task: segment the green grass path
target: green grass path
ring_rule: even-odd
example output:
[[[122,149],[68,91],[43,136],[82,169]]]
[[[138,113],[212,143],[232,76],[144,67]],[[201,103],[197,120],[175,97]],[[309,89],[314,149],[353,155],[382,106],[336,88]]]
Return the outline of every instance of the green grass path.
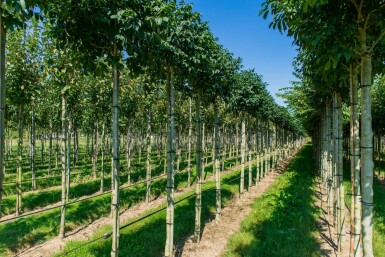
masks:
[[[254,203],[252,213],[242,221],[240,230],[229,239],[226,249],[225,256],[231,257],[240,256],[248,257],[246,256],[293,257],[304,257],[321,256],[320,248],[317,239],[317,234],[316,221],[320,214],[320,210],[314,206],[316,181],[313,174],[312,147],[308,143],[296,156],[290,163],[283,174],[279,177],[262,197],[256,199]]]

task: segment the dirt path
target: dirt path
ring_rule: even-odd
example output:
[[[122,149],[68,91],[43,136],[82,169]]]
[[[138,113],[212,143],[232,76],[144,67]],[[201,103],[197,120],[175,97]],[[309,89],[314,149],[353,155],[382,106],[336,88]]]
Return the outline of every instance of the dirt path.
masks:
[[[239,230],[242,220],[251,213],[253,204],[256,198],[260,197],[272,184],[285,168],[292,158],[282,163],[278,170],[270,173],[259,182],[257,186],[253,186],[250,191],[246,192],[242,198],[233,198],[228,205],[222,209],[222,213],[221,220],[219,221],[214,220],[204,226],[201,242],[199,244],[195,244],[192,240],[193,236],[187,239],[185,243],[177,248],[175,256],[196,257],[214,257],[221,256],[226,247],[228,239]]]
[[[315,206],[321,210],[322,214],[317,222],[317,226],[319,233],[319,235],[317,239],[320,245],[321,251],[323,256],[328,257],[332,257],[336,256],[341,257],[349,257],[349,244],[350,230],[349,223],[350,225],[349,210],[345,205],[345,220],[343,232],[344,236],[342,243],[342,252],[338,254],[337,247],[337,233],[333,223],[333,219],[332,215],[327,215],[327,203],[326,194],[323,194],[321,188],[321,179],[316,183],[318,183],[316,194],[317,197],[315,202]]]

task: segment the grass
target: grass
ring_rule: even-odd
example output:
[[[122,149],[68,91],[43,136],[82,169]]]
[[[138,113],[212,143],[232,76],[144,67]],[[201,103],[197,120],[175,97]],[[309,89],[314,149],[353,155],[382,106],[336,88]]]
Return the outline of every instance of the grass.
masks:
[[[162,256],[164,249],[166,229],[166,210],[161,211],[120,231],[120,256],[138,256],[145,257]],[[194,229],[195,209],[195,197],[188,197],[193,195],[190,191],[176,198],[176,201],[181,200],[175,207],[174,217],[175,219],[175,225],[174,236],[176,245],[182,245],[186,238],[193,234]],[[105,240],[101,239],[65,256],[81,256],[85,257],[98,256],[110,256],[111,246],[111,238]],[[202,203],[202,222],[203,224],[212,218],[215,211],[215,191],[209,189],[215,188],[215,181],[207,182],[203,185],[203,190],[208,190],[203,192]],[[222,204],[226,205],[227,202],[238,194],[239,188],[239,170],[222,176]],[[54,256],[64,256],[65,252],[80,246],[84,246],[85,241],[71,241],[65,246],[64,251],[57,254]],[[94,234],[92,240],[111,232],[111,226],[107,225]],[[163,206],[158,208],[150,210],[139,217],[134,219],[137,220],[147,215],[163,208]],[[247,176],[245,176],[245,184],[247,185]],[[126,224],[131,222],[134,220],[129,220]],[[149,248],[149,242],[151,242],[151,246]]]
[[[262,197],[257,199],[254,203],[252,213],[242,221],[240,230],[229,239],[227,246],[226,251],[224,256],[230,257],[241,256],[245,256],[293,257],[291,256],[301,257],[322,256],[319,245],[317,241],[317,233],[316,222],[321,212],[314,206],[315,192],[315,178],[313,174],[313,166],[311,145],[307,144],[290,163],[283,174],[279,177]]]
[[[23,247],[31,246],[45,241],[57,235],[59,230],[60,214],[60,208],[30,216],[6,223],[0,225],[0,234],[5,236],[0,236],[0,255],[4,254],[8,254],[16,251]],[[96,197],[82,202],[76,203],[67,207],[66,220],[66,230],[69,231],[80,225],[85,225],[96,219],[103,217],[108,216],[110,211],[111,194]],[[136,186],[121,190],[121,198],[120,205],[122,209],[130,207],[141,201],[145,198],[146,187],[144,183]],[[151,186],[151,192],[154,197],[160,196],[166,192],[166,179],[164,178],[153,182]],[[178,188],[187,187],[187,173],[177,173],[175,176],[175,186]],[[208,165],[205,170],[208,174],[212,174],[212,165]],[[233,159],[227,161],[227,166],[236,161]],[[194,173],[191,174],[194,178]]]

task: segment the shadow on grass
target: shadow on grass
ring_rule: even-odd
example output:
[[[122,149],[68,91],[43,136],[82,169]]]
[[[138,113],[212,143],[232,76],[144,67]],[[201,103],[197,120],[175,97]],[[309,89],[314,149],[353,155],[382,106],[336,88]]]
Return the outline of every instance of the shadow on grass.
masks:
[[[320,247],[315,236],[316,229],[316,221],[320,212],[313,204],[315,196],[315,180],[313,174],[312,151],[310,145],[306,145],[290,163],[284,172],[264,195],[263,197],[256,200],[253,207],[254,210],[242,223],[240,231],[230,239],[225,256],[277,256],[281,257],[286,256],[290,257],[294,256],[298,257],[321,256]]]

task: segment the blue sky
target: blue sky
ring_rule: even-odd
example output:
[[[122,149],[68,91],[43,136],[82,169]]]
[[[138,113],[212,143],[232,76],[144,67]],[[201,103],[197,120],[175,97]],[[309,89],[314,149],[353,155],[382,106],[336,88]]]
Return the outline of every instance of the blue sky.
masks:
[[[289,82],[294,80],[292,64],[293,59],[296,55],[295,46],[292,45],[292,39],[282,34],[277,30],[269,29],[269,21],[264,19],[258,15],[261,6],[262,0],[186,0],[187,3],[193,3],[194,9],[203,15],[203,20],[208,21],[211,29],[214,35],[219,38],[219,43],[232,52],[243,59],[243,64],[245,69],[255,68],[256,72],[264,77],[263,78],[269,85],[268,89],[278,104],[283,105],[283,99],[278,98],[275,94],[282,88],[290,86]]]

